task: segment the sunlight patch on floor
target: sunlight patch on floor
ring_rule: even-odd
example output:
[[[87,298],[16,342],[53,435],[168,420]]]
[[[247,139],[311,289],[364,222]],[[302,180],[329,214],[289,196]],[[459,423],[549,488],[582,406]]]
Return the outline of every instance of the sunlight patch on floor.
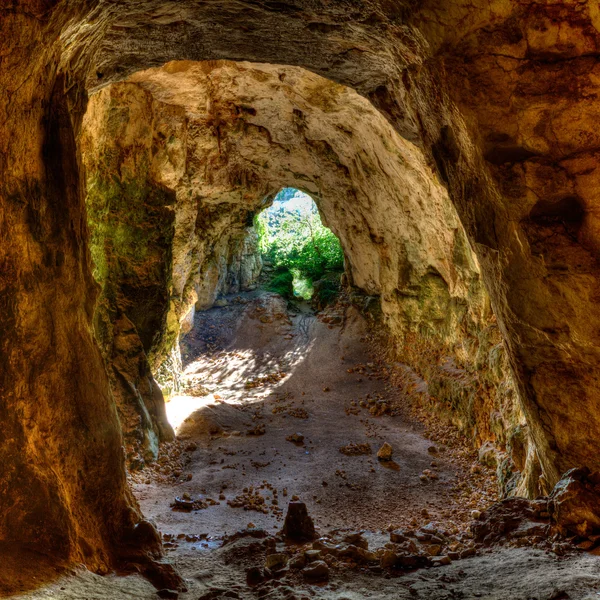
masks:
[[[202,385],[209,393],[202,396],[188,395],[184,393],[172,395],[166,404],[167,419],[176,431],[192,413],[211,404],[226,402],[230,404],[252,404],[261,402],[280,387],[293,375],[296,368],[309,354],[314,344],[312,339],[309,343],[295,347],[276,359],[268,353],[258,355],[255,351],[247,349],[224,353],[219,356],[205,355],[187,365],[182,378],[189,383]]]
[[[216,402],[216,400],[213,394],[200,397],[196,396],[182,395],[173,395],[166,404],[166,409],[167,419],[176,432],[181,425],[193,412]]]

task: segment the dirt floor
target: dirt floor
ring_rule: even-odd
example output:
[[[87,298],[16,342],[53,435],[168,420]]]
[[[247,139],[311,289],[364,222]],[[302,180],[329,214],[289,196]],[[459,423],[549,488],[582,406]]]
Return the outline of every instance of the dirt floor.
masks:
[[[587,599],[600,597],[600,559],[588,553],[561,557],[532,548],[497,549],[432,568],[392,573],[373,567],[330,560],[330,581],[314,586],[290,569],[258,586],[247,586],[246,569],[264,566],[265,555],[291,550],[277,535],[290,499],[304,501],[319,533],[335,544],[360,530],[371,551],[386,545],[391,529],[413,529],[432,523],[452,540],[457,553],[470,554],[468,524],[473,510],[482,509],[496,500],[494,476],[476,463],[473,452],[461,444],[436,444],[424,437],[422,425],[408,417],[404,401],[388,383],[388,365],[372,361],[367,351],[367,324],[354,308],[343,304],[317,317],[306,304],[290,307],[279,296],[259,291],[229,298],[226,305],[196,315],[194,328],[182,342],[184,390],[167,403],[168,415],[179,436],[155,467],[132,475],[132,483],[143,512],[163,534],[168,558],[185,578],[189,590],[179,598],[205,600],[220,598],[329,598],[333,599],[392,598],[531,600]],[[98,577],[82,569],[23,598],[157,598],[155,589],[139,577]],[[392,461],[378,461],[377,452],[385,442],[393,447]]]

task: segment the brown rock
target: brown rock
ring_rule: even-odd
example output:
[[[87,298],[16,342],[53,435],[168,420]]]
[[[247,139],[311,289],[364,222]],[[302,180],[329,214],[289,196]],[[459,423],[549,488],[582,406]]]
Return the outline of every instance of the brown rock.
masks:
[[[286,440],[296,444],[303,444],[304,440],[304,436],[302,434],[298,433],[294,433],[286,437]]]
[[[557,525],[564,533],[569,532],[587,537],[600,531],[600,473],[592,473],[587,469],[572,469],[566,473],[556,485],[549,497],[549,508],[553,519]]]
[[[282,533],[287,539],[298,541],[309,541],[313,540],[317,537],[315,531],[314,524],[308,513],[305,503],[297,501],[295,502],[289,502]]]
[[[534,535],[544,535],[547,527],[547,522],[537,518],[537,512],[528,500],[521,498],[509,498],[496,503],[481,513],[479,519],[471,522],[470,527],[475,541],[488,545],[514,538],[523,538]]]
[[[265,563],[265,567],[272,571],[276,571],[282,569],[286,567],[288,563],[288,555],[279,553],[277,554],[273,554],[267,555]]]
[[[377,452],[377,456],[378,460],[383,461],[388,461],[392,460],[393,452],[393,448],[389,443],[385,442]]]
[[[326,581],[329,579],[329,569],[328,565],[324,561],[318,560],[311,563],[302,570],[302,575],[306,580],[314,583]]]

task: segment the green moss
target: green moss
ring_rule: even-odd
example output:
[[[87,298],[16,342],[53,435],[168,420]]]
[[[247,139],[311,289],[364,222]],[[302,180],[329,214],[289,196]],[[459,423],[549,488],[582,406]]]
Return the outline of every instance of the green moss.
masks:
[[[174,193],[151,184],[143,177],[121,181],[116,176],[98,176],[90,181],[86,200],[88,223],[90,231],[90,248],[93,264],[93,274],[102,289],[95,320],[97,338],[108,349],[112,339],[111,324],[120,312],[124,312],[136,326],[147,352],[152,352],[155,346],[164,346],[162,339],[170,306],[169,301],[172,284],[171,277],[171,247],[173,235],[173,211],[169,208],[175,201]]]

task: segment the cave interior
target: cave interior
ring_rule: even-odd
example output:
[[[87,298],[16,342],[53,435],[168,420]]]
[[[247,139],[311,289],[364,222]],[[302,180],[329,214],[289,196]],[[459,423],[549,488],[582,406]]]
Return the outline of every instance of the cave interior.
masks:
[[[598,119],[595,115],[600,17],[591,0],[552,2],[429,0],[291,1],[12,0],[0,9],[0,419],[0,596],[27,598],[363,598],[592,598],[600,586],[600,456],[595,443],[600,433],[600,263]],[[339,239],[342,268],[314,277],[312,301],[289,297],[275,285],[285,270],[262,250],[258,217],[288,188],[313,199],[321,222]]]

